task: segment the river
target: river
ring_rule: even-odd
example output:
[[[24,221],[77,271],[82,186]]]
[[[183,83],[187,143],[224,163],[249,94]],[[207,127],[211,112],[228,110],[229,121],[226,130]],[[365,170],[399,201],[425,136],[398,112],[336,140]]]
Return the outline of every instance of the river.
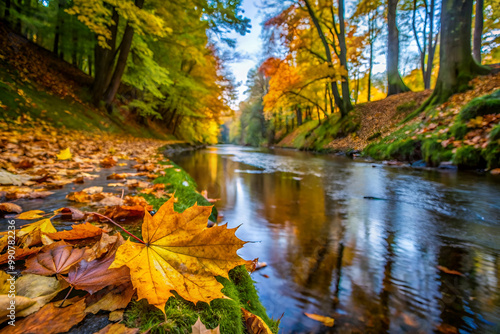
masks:
[[[230,227],[241,226],[237,232],[239,238],[250,242],[238,253],[246,259],[258,258],[269,265],[252,274],[261,299],[269,314],[276,319],[283,315],[279,333],[500,333],[500,177],[448,170],[420,170],[385,166],[379,163],[359,162],[344,158],[290,150],[262,149],[224,145],[176,156],[172,158],[195,179],[200,190],[207,190],[209,198],[221,198],[215,205]],[[336,325],[328,327],[307,317],[304,312],[333,317]]]

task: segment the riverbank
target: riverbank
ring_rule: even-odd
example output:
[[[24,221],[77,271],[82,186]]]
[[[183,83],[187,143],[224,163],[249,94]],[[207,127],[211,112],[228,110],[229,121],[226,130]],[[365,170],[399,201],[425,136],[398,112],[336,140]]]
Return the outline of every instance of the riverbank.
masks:
[[[210,202],[196,191],[196,183],[186,172],[162,154],[166,147],[177,150],[187,148],[184,143],[112,134],[78,132],[65,129],[52,128],[47,125],[31,128],[28,123],[19,125],[0,123],[1,132],[0,139],[0,202],[2,231],[7,229],[7,217],[31,210],[54,211],[63,207],[76,209],[84,215],[84,221],[89,221],[99,228],[107,229],[106,219],[96,220],[90,212],[97,212],[117,221],[129,231],[140,237],[142,220],[146,210],[153,212],[170,199],[175,198],[174,210],[181,212],[197,203],[201,206],[212,206]],[[240,266],[229,272],[229,279],[221,277],[216,278],[224,286],[223,293],[231,299],[216,299],[211,304],[201,303],[196,305],[179,297],[169,299],[165,309],[167,323],[161,311],[143,300],[139,301],[134,298],[123,311],[121,324],[144,331],[151,329],[153,333],[162,331],[189,332],[198,317],[209,329],[220,325],[221,333],[246,333],[242,308],[258,316],[277,333],[277,323],[269,319],[259,300],[253,281],[246,268]],[[79,326],[76,322],[72,332],[83,333],[90,324],[89,334],[116,322],[108,319],[110,310],[104,307],[97,316],[88,315]],[[68,230],[83,223],[81,219],[75,222],[66,216],[61,219],[50,217],[57,231]],[[55,241],[45,240],[30,245],[30,249],[39,252]],[[15,267],[21,271],[25,264],[24,258],[20,255]],[[216,224],[218,214],[214,206],[209,219]],[[34,221],[16,219],[16,228]],[[63,296],[54,296],[43,301],[53,303]],[[71,293],[70,298],[82,296],[82,291]],[[94,243],[93,239],[85,239],[84,245]],[[36,317],[37,313],[33,313],[26,318]],[[3,246],[1,253],[8,251]],[[20,324],[24,319],[19,315]]]
[[[339,120],[337,116],[332,116],[320,123],[316,120],[304,123],[281,140],[276,146],[330,153],[356,153],[378,160],[396,160],[422,166],[436,167],[442,165],[452,165],[465,169],[494,169],[500,167],[499,125],[500,121],[500,104],[497,94],[500,84],[500,73],[475,78],[470,83],[471,90],[452,96],[448,102],[419,114],[414,114],[432,91],[402,93],[382,100],[357,105],[347,120]]]

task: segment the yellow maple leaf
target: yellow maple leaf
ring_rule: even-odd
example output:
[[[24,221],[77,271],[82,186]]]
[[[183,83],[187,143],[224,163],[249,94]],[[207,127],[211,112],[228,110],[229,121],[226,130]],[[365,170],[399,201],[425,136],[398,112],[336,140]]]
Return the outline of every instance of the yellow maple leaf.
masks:
[[[68,160],[72,158],[72,155],[70,151],[69,146],[67,149],[61,150],[59,154],[57,154],[57,159],[60,160]]]
[[[146,210],[142,231],[144,244],[127,241],[117,249],[115,261],[109,268],[117,268],[125,265],[129,267],[132,282],[137,291],[139,299],[146,298],[149,303],[164,311],[166,301],[174,294],[170,291],[174,290],[183,298],[194,303],[201,301],[208,303],[216,298],[225,298],[221,291],[223,285],[216,280],[215,276],[222,276],[228,278],[228,272],[235,267],[249,262],[242,259],[235,252],[246,243],[234,236],[237,228],[229,229],[225,226],[214,226],[207,229],[207,223],[212,207],[194,206],[185,210],[182,214],[174,211],[174,199],[170,198],[158,211],[153,217]]]

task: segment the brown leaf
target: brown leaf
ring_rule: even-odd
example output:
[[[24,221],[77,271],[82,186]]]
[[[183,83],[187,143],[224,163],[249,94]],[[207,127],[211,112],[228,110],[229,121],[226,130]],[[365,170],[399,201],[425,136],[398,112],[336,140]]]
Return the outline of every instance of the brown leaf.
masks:
[[[35,255],[30,257],[26,262],[26,268],[22,273],[28,273],[49,276],[55,274],[64,274],[68,273],[71,267],[83,259],[89,250],[84,248],[74,248],[63,241],[52,244],[43,248],[42,251]]]
[[[113,323],[115,324],[110,324],[105,327],[99,331],[94,334],[134,334],[139,333],[139,329],[137,328],[129,328],[124,325],[120,323]]]
[[[76,240],[80,239],[91,238],[99,236],[103,233],[103,230],[87,222],[88,223],[73,225],[71,230],[61,231],[54,233],[48,233],[47,235],[51,238],[55,240]]]
[[[21,260],[39,252],[42,248],[43,247],[26,248],[22,248],[16,247],[15,250],[15,257],[16,261]],[[5,254],[0,255],[0,264],[4,264],[8,262],[9,258],[9,254],[5,252]]]
[[[116,249],[125,242],[122,236],[118,233],[112,236],[106,233],[103,233],[99,241],[94,244],[92,248],[92,255],[84,260],[91,261],[100,257],[114,249]]]
[[[107,157],[100,161],[101,166],[105,168],[110,168],[116,165],[117,161],[111,156],[107,156]]]
[[[82,220],[85,218],[85,214],[81,211],[77,209],[69,207],[64,207],[66,208],[61,208],[57,210],[54,211],[54,213],[57,213],[66,218],[69,216],[72,217],[69,219],[79,221],[77,220]]]
[[[192,334],[220,334],[219,326],[218,326],[214,329],[207,329],[206,327],[201,321],[200,317],[199,316],[197,320],[195,323],[192,327]]]
[[[304,313],[306,316],[314,320],[321,322],[326,326],[328,327],[332,327],[334,324],[334,319],[330,317],[318,315],[316,314]]]
[[[44,198],[49,196],[53,194],[54,194],[54,192],[46,191],[36,191],[32,192],[27,196],[31,199]]]
[[[11,212],[20,213],[23,211],[21,207],[18,205],[13,203],[9,203],[7,202],[5,203],[0,203],[0,212],[11,213]]]
[[[95,314],[101,310],[108,311],[114,311],[118,309],[123,309],[127,307],[131,300],[135,292],[131,282],[129,282],[116,286],[109,286],[103,289],[92,295],[88,295],[86,298],[87,307],[85,311],[87,313],[91,313]]]
[[[86,260],[82,260],[79,264],[71,269],[66,280],[69,283],[77,289],[86,290],[92,294],[110,285],[119,285],[130,281],[130,275],[128,267],[124,266],[120,268],[116,268],[108,269],[115,258],[115,253],[102,259],[99,259],[88,262]]]
[[[268,326],[263,320],[263,319],[242,308],[243,313],[247,330],[250,334],[272,334],[272,332]]]
[[[46,334],[52,334],[65,332],[83,320],[85,316],[85,300],[83,299],[69,306],[61,308],[58,307],[61,302],[51,303],[47,304],[37,312],[22,320],[16,321],[16,326],[7,326],[0,331],[0,334],[23,334],[27,333]]]
[[[137,205],[133,205],[135,206],[119,206],[109,207],[105,213],[103,214],[109,218],[116,219],[130,217],[143,217],[145,212],[145,211],[144,207]]]

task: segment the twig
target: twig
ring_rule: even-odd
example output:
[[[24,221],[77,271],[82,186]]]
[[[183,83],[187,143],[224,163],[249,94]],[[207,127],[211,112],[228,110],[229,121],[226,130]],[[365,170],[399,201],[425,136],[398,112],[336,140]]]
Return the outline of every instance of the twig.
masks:
[[[94,212],[88,212],[88,214],[93,214],[106,219],[110,221],[111,223],[120,228],[126,233],[137,240],[138,241],[143,244],[147,244],[145,242],[128,231],[120,225],[114,221],[110,218],[101,214]]]

